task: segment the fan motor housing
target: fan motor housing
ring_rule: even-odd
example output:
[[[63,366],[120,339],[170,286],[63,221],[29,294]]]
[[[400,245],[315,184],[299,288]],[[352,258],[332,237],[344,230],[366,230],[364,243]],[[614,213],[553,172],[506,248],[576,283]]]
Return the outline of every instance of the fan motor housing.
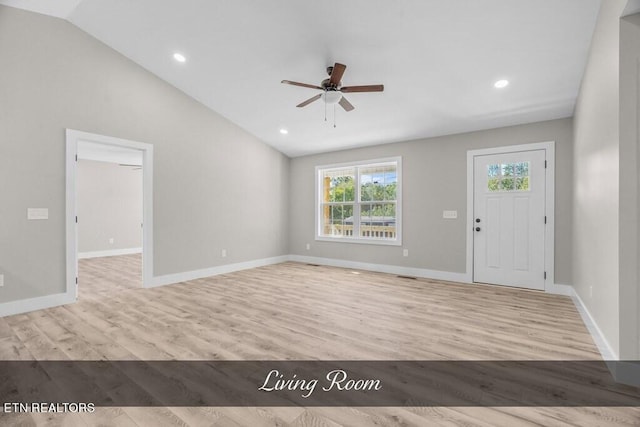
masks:
[[[335,86],[330,83],[330,79],[326,79],[322,81],[320,85],[326,90],[339,90],[339,86]]]

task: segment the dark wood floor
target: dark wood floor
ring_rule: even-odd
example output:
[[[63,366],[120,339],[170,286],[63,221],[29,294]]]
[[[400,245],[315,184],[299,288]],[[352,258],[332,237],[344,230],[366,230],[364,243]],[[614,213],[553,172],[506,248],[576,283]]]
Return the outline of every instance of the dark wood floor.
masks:
[[[258,360],[599,360],[599,354],[569,297],[502,287],[404,279],[391,275],[293,263],[269,266],[152,289],[140,288],[140,255],[81,260],[79,303],[0,319],[0,360]],[[102,408],[90,415],[3,415],[0,423],[32,425],[106,425],[159,426],[168,425],[275,426],[445,425],[496,426],[562,425],[585,426],[640,425],[640,408],[155,408]]]

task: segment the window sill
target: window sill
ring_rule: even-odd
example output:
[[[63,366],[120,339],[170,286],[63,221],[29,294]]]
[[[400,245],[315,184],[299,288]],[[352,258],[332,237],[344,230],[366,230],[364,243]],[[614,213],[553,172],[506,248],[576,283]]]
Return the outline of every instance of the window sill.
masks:
[[[314,240],[319,241],[338,243],[364,244],[371,245],[394,246],[401,246],[402,242],[400,238],[393,240],[383,240],[377,239],[357,238],[333,237],[320,236],[316,236]]]

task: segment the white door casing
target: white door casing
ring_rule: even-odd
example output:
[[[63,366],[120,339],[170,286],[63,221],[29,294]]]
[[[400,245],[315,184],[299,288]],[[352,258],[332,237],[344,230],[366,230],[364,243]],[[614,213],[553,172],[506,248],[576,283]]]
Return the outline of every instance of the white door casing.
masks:
[[[77,266],[78,262],[77,247],[77,202],[76,197],[77,191],[76,184],[78,152],[78,145],[81,141],[134,150],[142,151],[143,177],[143,260],[142,277],[143,287],[152,287],[153,272],[153,145],[145,143],[69,129],[66,129],[66,242],[66,261],[67,267],[66,294],[77,299]]]
[[[521,287],[540,290],[544,289],[544,272],[545,184],[545,150],[536,150],[510,153],[475,156],[474,161],[474,281],[478,282]]]

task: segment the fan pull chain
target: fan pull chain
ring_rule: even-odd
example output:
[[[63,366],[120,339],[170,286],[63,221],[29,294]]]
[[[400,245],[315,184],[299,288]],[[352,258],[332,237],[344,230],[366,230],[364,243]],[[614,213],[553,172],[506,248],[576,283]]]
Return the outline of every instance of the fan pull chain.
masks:
[[[325,114],[324,121],[327,122],[327,108],[326,97],[325,99],[324,112]]]
[[[334,103],[334,122],[333,127],[336,128],[336,106]]]

